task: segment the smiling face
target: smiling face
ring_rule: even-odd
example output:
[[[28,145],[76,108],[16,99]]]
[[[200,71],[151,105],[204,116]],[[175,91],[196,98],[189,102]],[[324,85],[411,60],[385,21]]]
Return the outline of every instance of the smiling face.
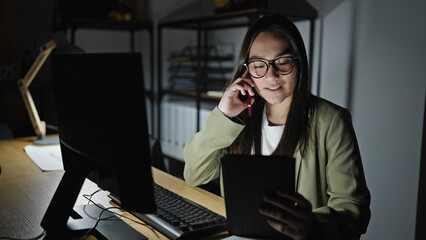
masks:
[[[281,104],[288,107],[290,105],[297,80],[297,67],[296,64],[292,72],[287,75],[280,75],[276,73],[271,64],[266,75],[260,78],[251,78],[255,83],[257,93],[264,98],[267,103],[272,104]],[[269,32],[262,32],[257,36],[252,45],[249,54],[249,61],[259,59],[271,62],[277,58],[282,56],[293,57],[294,55],[291,50],[291,46],[289,40],[281,37],[275,33]]]

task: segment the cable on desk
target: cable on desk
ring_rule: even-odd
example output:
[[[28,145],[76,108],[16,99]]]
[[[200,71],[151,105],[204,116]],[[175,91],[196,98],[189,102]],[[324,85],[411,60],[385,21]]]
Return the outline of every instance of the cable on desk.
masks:
[[[148,228],[155,234],[158,239],[159,240],[161,240],[160,236],[157,233],[151,226],[142,222],[134,220],[128,217],[121,214],[110,211],[110,209],[115,209],[124,210],[118,207],[111,207],[105,208],[101,206],[92,200],[92,197],[102,189],[97,190],[91,194],[83,194],[84,198],[88,199],[88,203],[92,203],[93,204],[102,210],[99,214],[97,218],[91,216],[86,212],[87,216],[91,218],[96,220],[94,226],[81,236],[80,238],[88,235],[96,228],[100,221],[108,220],[111,221],[110,217],[109,217],[102,219],[102,214],[106,211],[107,211],[117,216],[124,218],[133,222],[144,226]],[[4,237],[0,237],[0,240],[37,240],[41,239],[46,235],[46,231],[43,231],[42,233],[35,237],[31,238],[22,238]]]
[[[33,238],[20,238],[4,237],[0,237],[0,240],[38,240],[42,238],[46,235],[46,231],[43,231],[41,234]]]
[[[78,238],[84,237],[90,234],[91,234],[91,233],[97,226],[101,220],[108,220],[109,218],[102,219],[101,217],[102,215],[105,211],[108,211],[112,213],[114,212],[109,211],[109,209],[118,208],[116,207],[110,207],[106,208],[101,208],[102,210],[99,214],[98,218],[97,218],[95,223],[86,233],[82,234],[82,236]]]
[[[160,236],[157,233],[153,227],[149,225],[139,221],[134,220],[126,216],[125,215],[110,211],[110,209],[113,209],[124,210],[124,209],[117,207],[111,207],[105,208],[93,201],[92,198],[97,192],[101,191],[101,189],[98,189],[98,190],[94,192],[91,194],[83,194],[83,197],[87,199],[89,204],[90,203],[91,203],[102,210],[99,214],[93,227],[85,233],[82,237],[89,235],[96,227],[99,223],[101,221],[102,221],[106,220],[111,221],[110,217],[109,217],[102,219],[101,217],[104,212],[107,211],[113,214],[122,218],[124,218],[133,222],[139,224],[148,228],[153,232],[158,239],[159,240],[161,240]],[[89,214],[88,216],[92,218]],[[94,216],[93,219],[95,219]]]
[[[99,215],[98,217],[94,217],[89,214],[90,213],[86,211],[86,206],[90,204],[90,203],[94,203],[94,205],[98,207],[99,208],[104,209],[99,205],[95,204],[93,200],[92,199],[93,196],[97,193],[101,191],[103,189],[99,189],[94,192],[90,194],[83,194],[83,197],[87,199],[88,199],[88,204],[83,206],[83,210],[88,217],[94,220],[98,221],[103,220],[107,220],[113,217],[108,217],[103,219],[99,219]],[[111,208],[113,208],[112,206]],[[102,215],[102,212],[101,213]]]

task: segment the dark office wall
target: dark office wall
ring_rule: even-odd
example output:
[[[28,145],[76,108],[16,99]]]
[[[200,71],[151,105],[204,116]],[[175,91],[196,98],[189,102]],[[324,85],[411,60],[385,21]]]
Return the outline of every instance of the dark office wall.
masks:
[[[1,0],[0,14],[2,17],[2,25],[0,39],[1,44],[0,67],[4,72],[8,71],[8,77],[3,76],[0,82],[0,122],[6,123],[12,130],[15,137],[35,135],[35,134],[30,122],[26,109],[16,84],[19,78],[25,77],[24,76],[39,53],[39,47],[52,38],[52,34],[54,7],[54,0],[33,1],[31,0]],[[51,92],[50,59],[48,59],[36,76],[30,87],[32,95],[41,119],[45,121],[49,124],[56,124],[55,115],[52,111],[54,106],[53,99]],[[10,69],[16,69],[12,75]]]
[[[20,97],[17,92],[17,88],[15,83],[17,78],[21,72],[20,68],[21,58],[21,37],[19,15],[19,5],[18,1],[10,0],[0,1],[0,122],[4,124],[10,125],[10,122],[16,122],[21,118],[13,119],[13,112],[20,108],[18,107],[10,107],[10,102],[14,102]]]
[[[426,35],[424,8],[426,10],[426,1],[420,0],[401,1],[397,0],[363,0],[355,1],[357,8],[353,74],[352,111],[353,120],[363,160],[368,185],[372,195],[371,202],[372,215],[367,233],[362,239],[381,239],[394,240],[415,238],[416,224],[416,217],[419,205],[423,210],[426,203],[418,201],[422,140],[422,133],[425,105],[426,69],[424,65],[426,58],[426,46],[424,42]],[[395,54],[401,52],[406,58],[395,65]]]
[[[18,14],[19,10],[19,6],[18,1],[8,0],[0,1],[0,64],[3,65],[3,64],[18,63],[20,60],[20,43],[19,20]]]

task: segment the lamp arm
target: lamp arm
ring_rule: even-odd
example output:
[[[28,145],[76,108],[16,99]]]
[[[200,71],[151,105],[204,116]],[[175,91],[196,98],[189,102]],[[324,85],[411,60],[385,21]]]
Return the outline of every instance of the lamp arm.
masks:
[[[40,120],[37,110],[31,95],[29,91],[29,87],[31,83],[51,52],[56,46],[55,40],[51,40],[40,47],[40,52],[33,64],[31,66],[24,78],[18,81],[18,86],[19,88],[33,127],[38,138],[41,139],[45,137],[46,131],[46,126],[45,122]]]

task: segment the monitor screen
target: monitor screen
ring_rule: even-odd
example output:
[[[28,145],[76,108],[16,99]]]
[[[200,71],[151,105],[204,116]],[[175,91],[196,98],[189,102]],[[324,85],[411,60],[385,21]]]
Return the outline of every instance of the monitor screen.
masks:
[[[74,204],[86,177],[97,183],[99,187],[121,197],[123,209],[149,213],[155,211],[151,165],[151,154],[150,150],[142,68],[142,59],[140,53],[101,53],[97,54],[60,54],[52,55],[52,75],[60,143],[65,173],[53,198],[42,222],[42,226],[47,233],[57,231],[67,231],[67,221],[73,209]]]

